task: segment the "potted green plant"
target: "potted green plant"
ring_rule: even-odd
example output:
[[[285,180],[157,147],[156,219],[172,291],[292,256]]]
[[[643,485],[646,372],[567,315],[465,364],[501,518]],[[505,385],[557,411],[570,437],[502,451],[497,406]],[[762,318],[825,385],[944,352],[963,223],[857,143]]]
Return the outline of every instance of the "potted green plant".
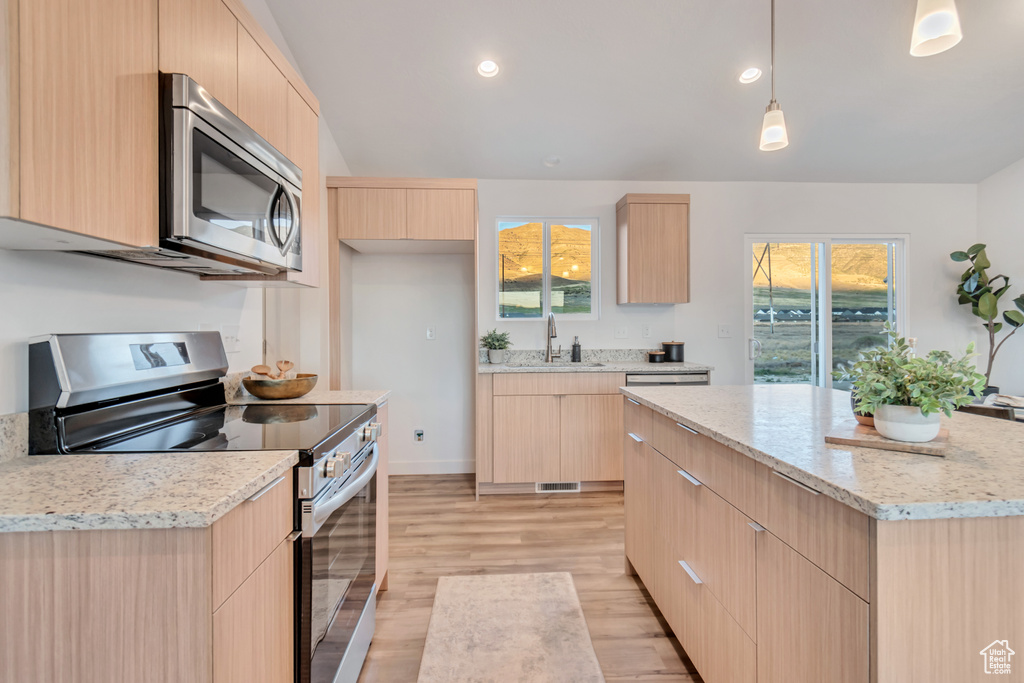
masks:
[[[989,342],[988,360],[985,375],[987,393],[997,392],[999,388],[991,386],[991,375],[994,361],[998,352],[1009,338],[1013,336],[1024,323],[1024,293],[1012,301],[1018,310],[1010,309],[1003,312],[1000,322],[999,299],[1005,295],[1010,287],[1009,277],[1001,274],[990,276],[987,271],[992,265],[987,257],[985,244],[975,244],[966,251],[955,251],[950,254],[950,258],[956,262],[970,261],[970,265],[961,276],[961,281],[957,288],[958,302],[963,305],[970,305],[973,314],[983,319]],[[997,342],[997,335],[1004,329],[1004,322],[1012,329]]]
[[[955,359],[948,351],[932,350],[924,357],[915,356],[911,347],[888,323],[884,329],[889,342],[861,353],[860,359],[847,368],[836,371],[833,375],[836,379],[852,382],[856,411],[873,414],[875,427],[882,436],[899,441],[922,442],[933,440],[939,434],[941,413],[951,416],[953,410],[969,403],[985,389],[985,376],[977,372],[970,360],[974,355],[974,343],[969,344],[964,356]]]
[[[505,352],[512,344],[509,338],[509,332],[503,332],[499,333],[496,329],[492,329],[480,338],[481,346],[488,350],[488,359],[490,363],[499,364],[504,362],[505,358]]]

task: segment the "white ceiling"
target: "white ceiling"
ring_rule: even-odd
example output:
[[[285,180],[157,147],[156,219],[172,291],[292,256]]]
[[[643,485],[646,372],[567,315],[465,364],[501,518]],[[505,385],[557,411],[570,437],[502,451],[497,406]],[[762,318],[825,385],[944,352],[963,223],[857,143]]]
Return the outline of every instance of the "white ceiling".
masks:
[[[320,99],[322,111],[354,175],[545,179],[748,180],[903,182],[976,182],[1024,156],[1024,3],[1020,0],[959,0],[964,40],[950,51],[923,59],[908,54],[915,0],[777,0],[776,94],[787,119],[790,146],[768,154],[757,149],[761,118],[769,99],[769,0],[267,0],[303,72]],[[500,63],[501,73],[491,80],[478,76],[474,66],[487,57]],[[738,84],[737,74],[753,64],[767,73],[753,85]],[[562,158],[557,168],[542,165],[549,154]]]

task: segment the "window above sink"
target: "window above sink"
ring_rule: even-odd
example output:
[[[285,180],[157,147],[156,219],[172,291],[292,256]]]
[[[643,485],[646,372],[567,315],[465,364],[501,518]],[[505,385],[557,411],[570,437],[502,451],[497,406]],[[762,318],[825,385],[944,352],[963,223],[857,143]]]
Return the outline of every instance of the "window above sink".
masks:
[[[575,218],[569,219],[500,217],[497,221],[497,289],[496,316],[498,320],[543,319],[550,313],[578,320],[599,320],[599,274],[598,239],[599,221],[595,218]]]

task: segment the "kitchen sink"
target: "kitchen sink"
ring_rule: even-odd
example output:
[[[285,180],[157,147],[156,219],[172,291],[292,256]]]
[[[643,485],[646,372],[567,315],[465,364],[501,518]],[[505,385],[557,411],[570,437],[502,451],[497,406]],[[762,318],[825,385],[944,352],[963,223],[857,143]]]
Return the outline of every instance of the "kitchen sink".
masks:
[[[585,368],[604,367],[604,363],[583,363],[561,362],[553,362],[549,363],[541,362],[531,362],[529,363],[505,363],[505,367],[524,368],[536,368],[540,369],[547,368],[575,368],[573,367]]]

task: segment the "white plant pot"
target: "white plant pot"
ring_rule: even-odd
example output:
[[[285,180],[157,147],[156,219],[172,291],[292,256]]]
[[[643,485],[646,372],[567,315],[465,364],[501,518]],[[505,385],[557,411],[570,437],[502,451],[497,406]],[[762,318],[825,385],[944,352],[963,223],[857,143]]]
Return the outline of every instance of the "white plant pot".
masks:
[[[878,408],[874,415],[874,427],[883,436],[890,439],[907,442],[929,442],[938,436],[941,426],[940,419],[942,413],[936,413],[926,416],[922,414],[920,408],[913,406],[883,405]]]
[[[488,359],[491,364],[499,364],[504,363],[505,359],[506,350],[502,349],[488,349]]]

